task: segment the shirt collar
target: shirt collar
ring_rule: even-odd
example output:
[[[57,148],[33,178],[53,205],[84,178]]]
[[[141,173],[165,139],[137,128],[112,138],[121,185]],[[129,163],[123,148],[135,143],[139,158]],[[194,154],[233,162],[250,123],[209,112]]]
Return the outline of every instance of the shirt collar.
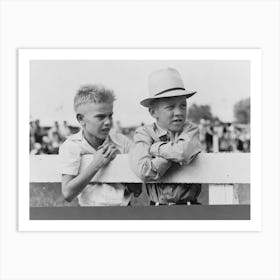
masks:
[[[80,131],[75,134],[74,134],[70,136],[72,140],[84,141],[87,142],[87,141],[84,136],[83,129],[80,130]],[[111,139],[111,131],[110,131],[108,136],[105,140],[104,143],[106,143],[110,141]]]
[[[70,138],[73,140],[78,140],[82,141],[84,139],[83,134],[83,130],[81,129],[80,131],[76,133],[71,135]]]
[[[156,123],[154,123],[154,130],[159,138],[164,137],[162,136],[167,136],[167,138],[172,139],[171,133],[166,130],[162,128]],[[190,121],[186,121],[186,122],[183,127],[182,131],[179,133],[177,134],[181,134],[183,131],[187,131],[192,125],[188,122]]]
[[[163,129],[164,128],[162,128],[156,123],[154,123],[155,131],[157,132],[157,136],[160,137],[167,135],[168,135],[168,131]]]

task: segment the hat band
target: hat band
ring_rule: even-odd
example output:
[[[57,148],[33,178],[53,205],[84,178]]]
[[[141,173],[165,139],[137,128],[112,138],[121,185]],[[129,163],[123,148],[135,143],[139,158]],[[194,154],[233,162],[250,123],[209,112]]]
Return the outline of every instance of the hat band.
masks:
[[[167,92],[175,90],[185,90],[185,88],[178,87],[174,88],[171,88],[160,92],[154,95],[157,96]]]

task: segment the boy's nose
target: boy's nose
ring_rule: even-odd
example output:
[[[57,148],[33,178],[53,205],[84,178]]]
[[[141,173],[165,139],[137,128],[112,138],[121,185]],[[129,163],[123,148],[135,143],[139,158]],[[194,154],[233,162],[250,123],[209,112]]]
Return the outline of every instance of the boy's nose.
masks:
[[[109,117],[107,117],[104,121],[105,126],[106,125],[110,125],[112,123],[112,119]]]
[[[174,108],[174,112],[173,110],[174,115],[183,115],[184,113],[179,107],[178,108]]]

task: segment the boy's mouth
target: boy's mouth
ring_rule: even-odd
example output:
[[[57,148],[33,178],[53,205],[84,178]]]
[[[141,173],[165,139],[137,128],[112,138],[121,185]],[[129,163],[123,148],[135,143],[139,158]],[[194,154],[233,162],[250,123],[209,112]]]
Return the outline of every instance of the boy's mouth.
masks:
[[[108,133],[109,133],[110,129],[111,128],[105,128],[100,131],[105,134]]]
[[[180,124],[184,121],[181,119],[176,119],[172,121],[172,123],[176,124]]]

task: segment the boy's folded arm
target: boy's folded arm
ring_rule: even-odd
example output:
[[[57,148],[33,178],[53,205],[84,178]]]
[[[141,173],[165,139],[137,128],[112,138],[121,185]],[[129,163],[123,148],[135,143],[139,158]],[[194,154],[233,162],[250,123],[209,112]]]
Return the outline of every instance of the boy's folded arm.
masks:
[[[201,152],[201,143],[200,145],[198,130],[193,130],[189,132],[184,132],[173,142],[158,142],[153,144],[150,149],[150,153],[154,156],[160,156],[168,160],[179,163],[189,163],[197,154]]]
[[[168,169],[171,165],[171,162],[168,160],[158,156],[154,157],[149,153],[149,149],[151,145],[149,137],[143,133],[136,132],[134,138],[134,143],[130,151],[129,156],[132,169],[136,174],[142,181],[153,181],[159,179]]]
[[[147,158],[140,162],[139,165],[139,177],[144,181],[153,181],[158,179],[163,176],[168,169],[171,165],[171,162],[161,157],[156,157],[154,158]]]

